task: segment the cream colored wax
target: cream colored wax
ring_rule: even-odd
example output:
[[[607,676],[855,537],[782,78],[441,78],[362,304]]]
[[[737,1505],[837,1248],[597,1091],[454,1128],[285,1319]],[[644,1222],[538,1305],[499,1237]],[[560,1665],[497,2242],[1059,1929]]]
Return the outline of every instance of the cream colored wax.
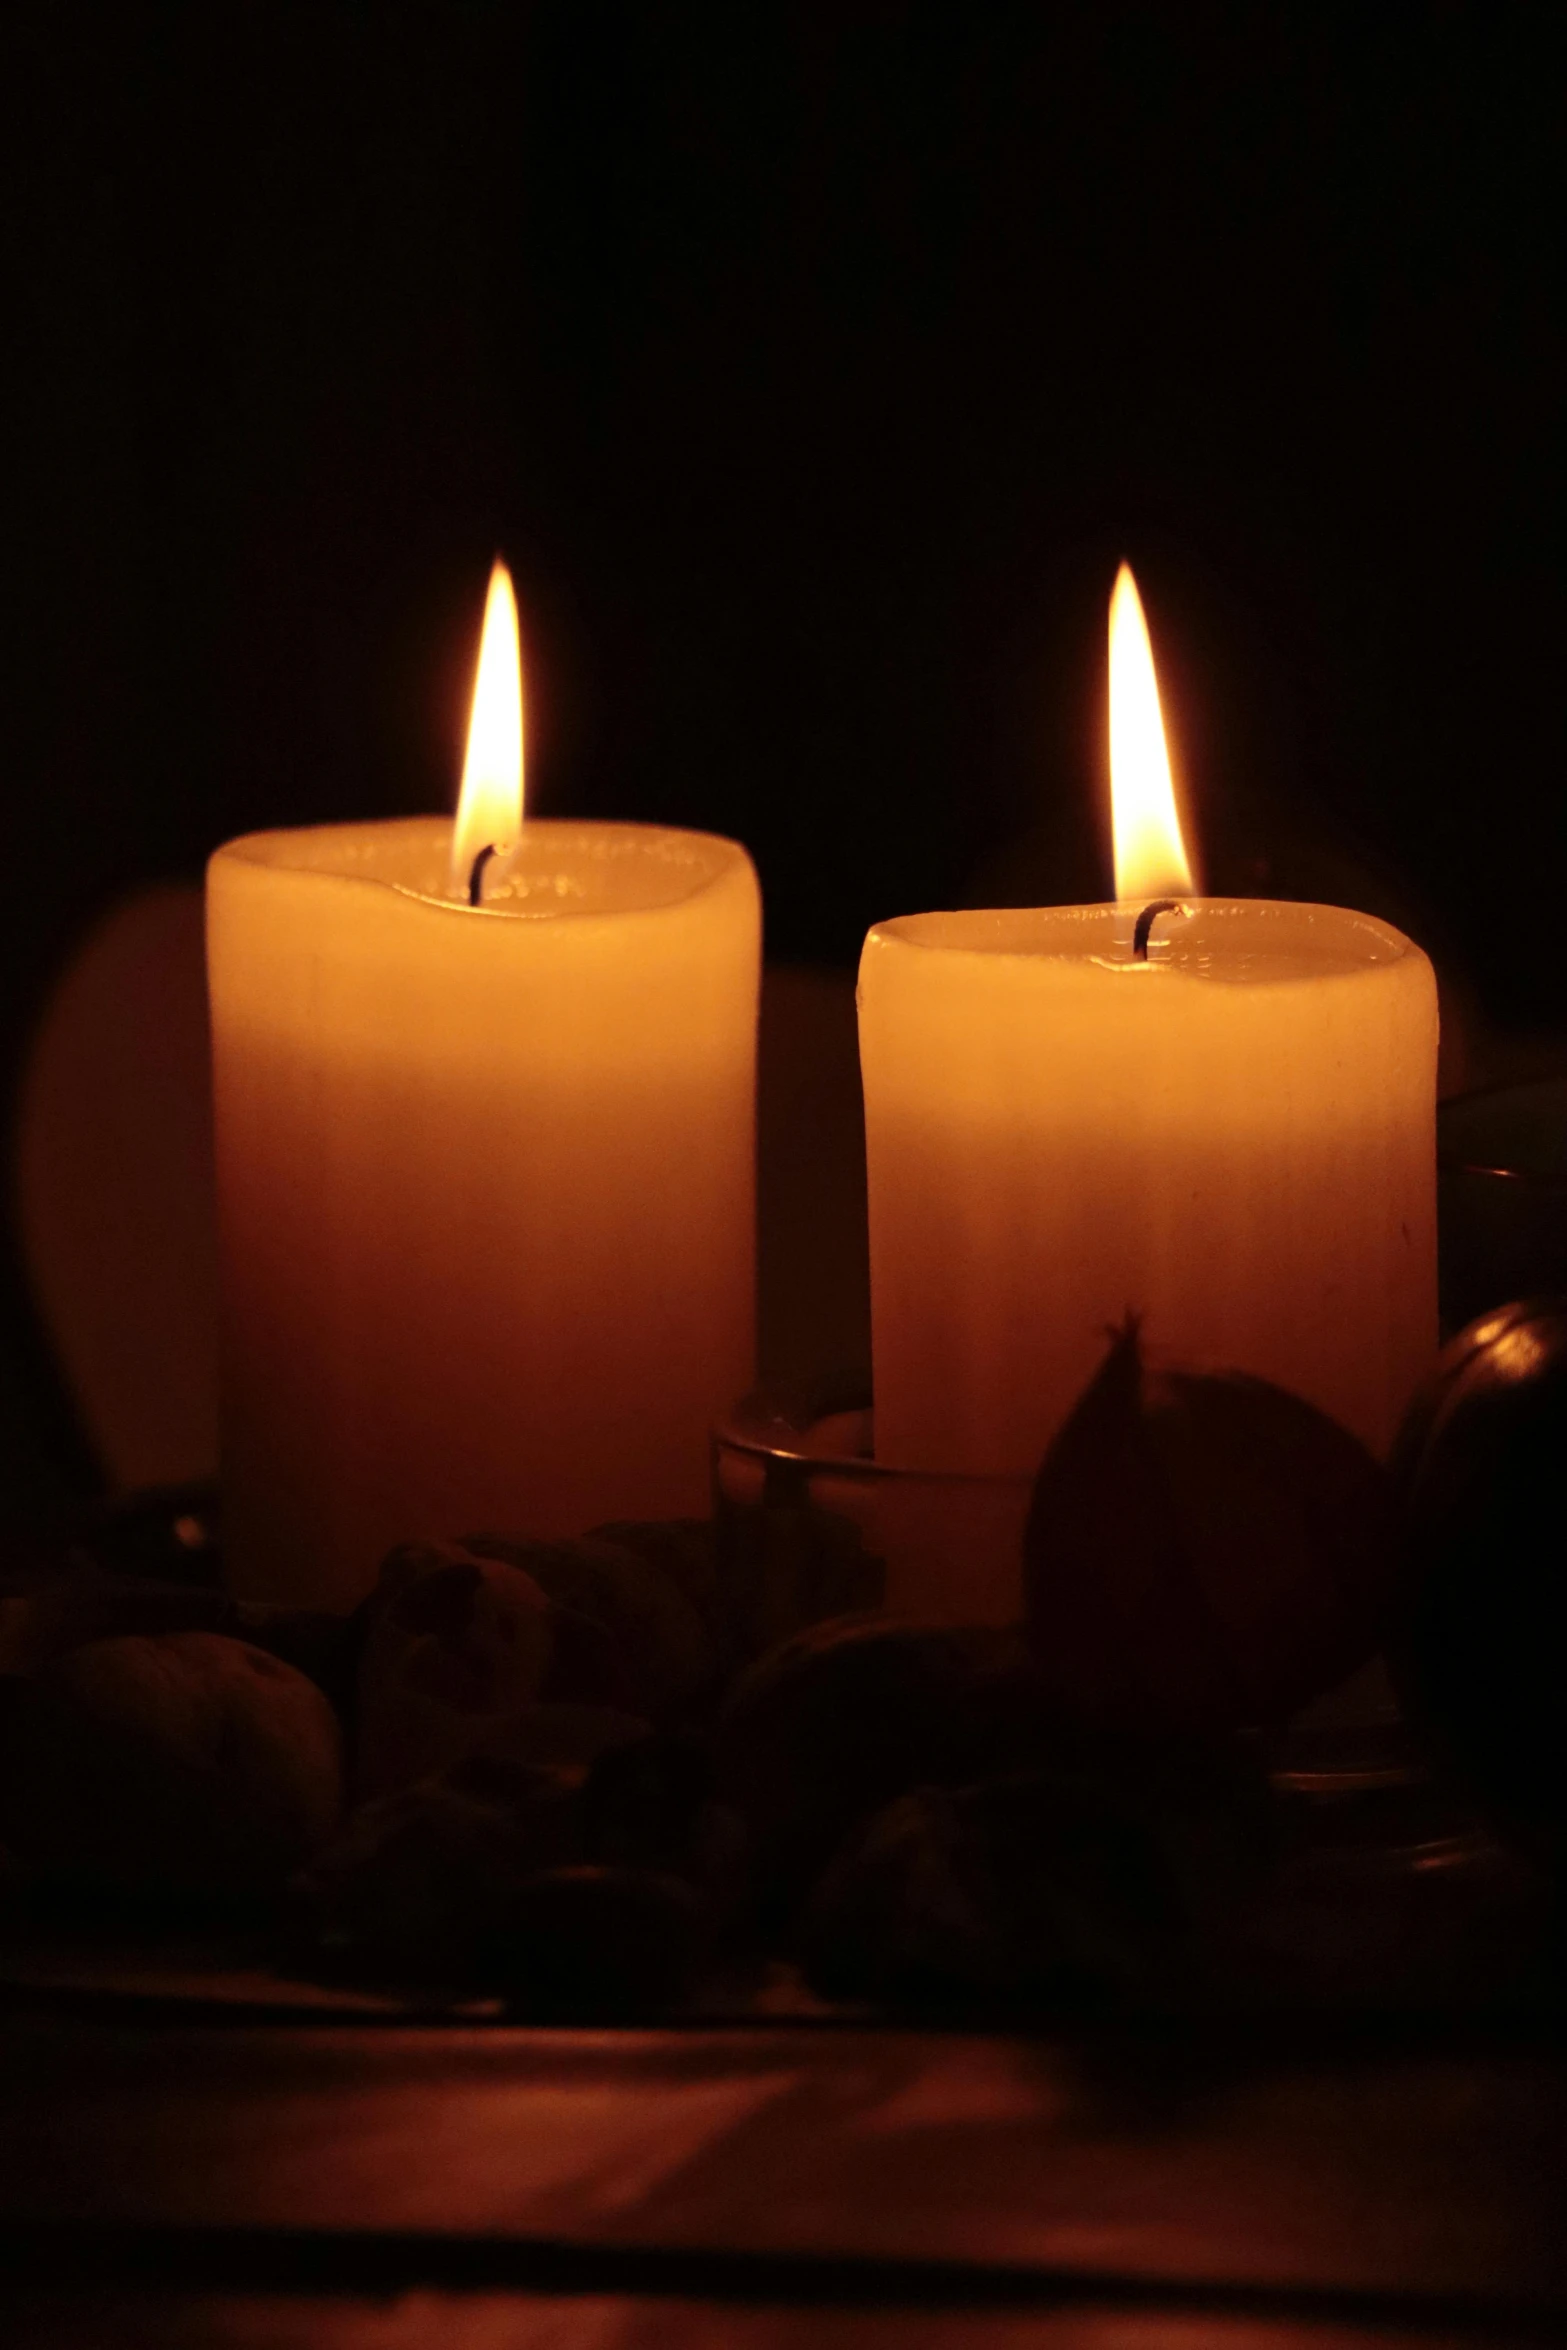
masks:
[[[226,1536],[236,1588],[261,1597],[346,1606],[369,1586],[390,1543],[493,1527],[566,1534],[606,1519],[706,1512],[709,1423],[751,1382],[753,1363],[754,1071],[760,932],[757,880],[743,849],[712,836],[626,825],[530,822],[515,860],[476,909],[447,896],[451,822],[423,819],[254,835],[221,848],[208,869],[208,929],[225,1316],[223,1422]]]
[[[1104,1353],[1106,1327],[1138,1311],[1151,1349],[1204,1364],[1241,1368],[1296,1390],[1384,1452],[1436,1341],[1434,1155],[1437,996],[1429,960],[1394,929],[1360,914],[1309,905],[1191,900],[1186,915],[1161,917],[1147,963],[1132,956],[1127,907],[937,913],[887,921],[868,934],[858,988],[868,1154],[877,1457],[900,1466],[994,1473],[1029,1473]]]

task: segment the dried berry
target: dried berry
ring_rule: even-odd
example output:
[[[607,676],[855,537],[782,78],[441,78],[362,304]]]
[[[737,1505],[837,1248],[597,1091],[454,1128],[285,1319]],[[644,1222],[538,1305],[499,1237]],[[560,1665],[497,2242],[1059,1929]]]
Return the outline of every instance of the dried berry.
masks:
[[[860,1528],[843,1514],[769,1492],[764,1505],[748,1507],[721,1496],[719,1504],[723,1563],[722,1634],[726,1656],[733,1665],[758,1658],[792,1636],[816,1624],[881,1608],[886,1593],[885,1561],[866,1549]]]
[[[1254,1377],[1148,1368],[1131,1317],[1043,1460],[1024,1537],[1028,1627],[1038,1671],[1055,1705],[1086,1720],[1135,1728],[1242,1725],[1287,1714],[1375,1653],[1397,1571],[1391,1492],[1386,1473],[1354,1437],[1301,1399]]]
[[[957,1790],[924,1788],[903,1796],[851,1835],[817,1887],[803,1917],[801,1945],[809,1979],[825,1994],[904,2003],[1097,2003],[1125,1996],[1167,1998],[1179,1978],[1184,1921],[1179,1887],[1150,1826],[1098,1787],[1031,1775]]]
[[[778,1909],[786,1910],[825,1864],[852,1823],[920,1783],[954,1784],[1012,1766],[1027,1755],[1042,1708],[1016,1639],[1005,1632],[935,1626],[872,1615],[817,1624],[781,1644],[742,1675],[727,1697],[716,1731],[717,1791],[742,1814],[759,1847],[759,1870]]]
[[[562,1620],[556,1634],[557,1661],[547,1695],[616,1704],[657,1721],[679,1715],[711,1681],[716,1667],[712,1643],[701,1616],[677,1578],[645,1551],[635,1551],[618,1541],[586,1535],[567,1542],[547,1542],[506,1535],[478,1534],[466,1538],[463,1549],[474,1558],[501,1563],[530,1577],[548,1596]]]
[[[361,1794],[383,1793],[412,1783],[478,1747],[537,1699],[552,1658],[551,1608],[547,1596],[528,1575],[512,1565],[474,1557],[458,1545],[407,1545],[390,1555],[369,1606],[357,1679],[355,1782]]]
[[[643,1719],[610,1706],[579,1703],[540,1702],[496,1723],[472,1749],[474,1756],[524,1764],[589,1766],[617,1750],[649,1738],[652,1727]]]
[[[508,1931],[525,1883],[537,1871],[581,1859],[583,1771],[502,1764],[471,1757],[447,1774],[361,1805],[295,1889],[297,1918],[311,1963],[397,1981],[456,1985],[482,1980],[486,1954]]]
[[[591,1859],[606,1864],[650,1870],[680,1878],[700,1889],[724,1919],[732,1918],[749,1895],[749,1840],[738,1812],[714,1799],[712,1759],[706,1747],[687,1736],[653,1733],[602,1752],[590,1769],[585,1798],[587,1843]]]
[[[618,1521],[590,1528],[584,1540],[608,1544],[643,1559],[679,1589],[709,1628],[715,1623],[718,1609],[718,1576],[714,1531],[711,1519],[676,1519],[648,1521]]]

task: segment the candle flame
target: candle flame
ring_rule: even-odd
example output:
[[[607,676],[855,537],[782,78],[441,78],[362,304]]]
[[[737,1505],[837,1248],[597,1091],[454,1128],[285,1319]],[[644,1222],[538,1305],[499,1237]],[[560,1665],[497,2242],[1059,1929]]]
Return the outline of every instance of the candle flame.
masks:
[[[1129,566],[1122,563],[1114,585],[1109,615],[1109,713],[1113,851],[1117,900],[1140,901],[1190,893],[1194,884],[1178,818],[1150,641],[1142,604]]]
[[[524,750],[521,668],[517,609],[512,581],[504,563],[496,559],[490,579],[480,645],[462,781],[452,839],[450,883],[454,895],[466,896],[475,859],[488,847],[504,849],[515,844],[522,830],[524,798]]]

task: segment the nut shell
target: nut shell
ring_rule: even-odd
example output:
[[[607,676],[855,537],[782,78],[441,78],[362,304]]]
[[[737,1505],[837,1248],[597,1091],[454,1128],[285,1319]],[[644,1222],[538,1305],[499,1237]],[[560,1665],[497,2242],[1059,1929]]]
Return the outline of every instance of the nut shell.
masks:
[[[328,1838],[342,1809],[339,1725],[323,1693],[297,1669],[248,1644],[216,1633],[189,1632],[104,1639],[75,1649],[14,1690],[0,1782],[4,1837],[37,1873],[57,1882],[134,1894],[245,1899],[274,1889]]]
[[[471,1752],[537,1700],[553,1656],[550,1601],[537,1583],[517,1566],[474,1556],[457,1544],[406,1545],[390,1554],[369,1607],[357,1678],[355,1788],[365,1796],[404,1787]]]

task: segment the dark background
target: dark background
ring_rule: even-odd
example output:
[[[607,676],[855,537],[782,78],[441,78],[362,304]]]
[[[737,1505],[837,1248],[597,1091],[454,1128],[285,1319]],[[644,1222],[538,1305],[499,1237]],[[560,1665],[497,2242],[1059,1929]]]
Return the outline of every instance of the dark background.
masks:
[[[1489,1025],[1567,1026],[1556,889],[1567,875],[1562,646],[1561,9],[1552,7],[1134,8],[1000,8],[40,9],[7,14],[7,428],[0,776],[7,811],[0,1038],[8,1070],[47,975],[92,913],[141,879],[197,872],[215,842],[251,826],[449,806],[487,567],[498,546],[516,569],[529,659],[531,806],[711,826],[743,837],[760,865],[774,956],[849,964],[874,917],[964,899],[1108,895],[1101,715],[1105,600],[1123,552],[1142,582],[1209,885],[1360,902],[1414,926]]]

